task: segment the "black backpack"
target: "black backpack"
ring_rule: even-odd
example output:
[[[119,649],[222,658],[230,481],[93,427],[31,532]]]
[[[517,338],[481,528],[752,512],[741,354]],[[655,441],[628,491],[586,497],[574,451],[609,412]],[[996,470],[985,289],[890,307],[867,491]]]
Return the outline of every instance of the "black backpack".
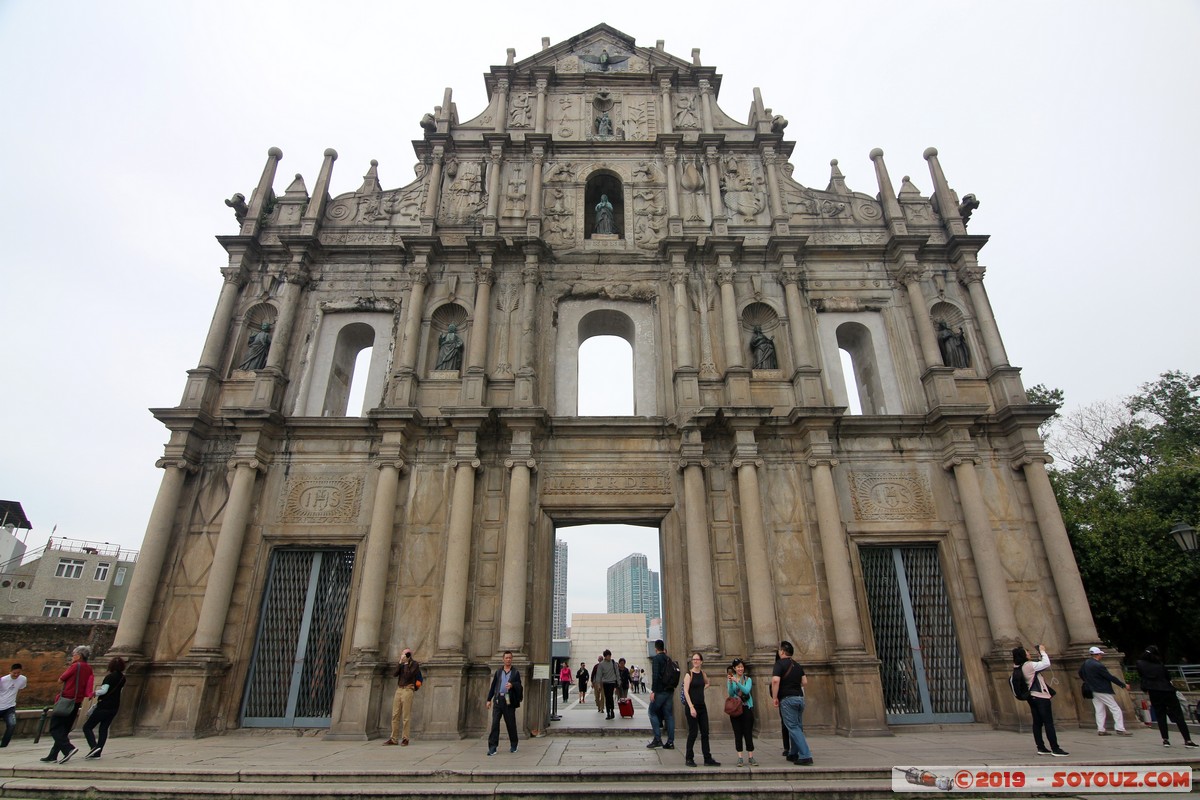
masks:
[[[663,672],[663,685],[665,690],[669,691],[674,689],[679,685],[681,673],[677,662],[667,657]]]
[[[1015,666],[1010,677],[1010,686],[1013,693],[1014,697],[1020,701],[1028,701],[1030,698],[1030,687],[1025,678],[1021,666]]]

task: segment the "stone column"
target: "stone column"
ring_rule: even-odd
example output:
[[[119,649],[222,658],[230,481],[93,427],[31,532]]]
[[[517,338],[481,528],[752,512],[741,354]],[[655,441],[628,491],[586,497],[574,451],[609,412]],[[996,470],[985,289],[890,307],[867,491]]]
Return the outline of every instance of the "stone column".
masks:
[[[793,256],[789,254],[784,256],[780,276],[785,292],[785,306],[789,321],[789,335],[796,367],[812,367],[813,358],[805,332],[805,320],[804,309],[799,289],[799,285],[803,275],[803,269],[796,264]]]
[[[483,370],[486,366],[487,346],[491,303],[490,299],[491,287],[494,283],[495,275],[492,265],[492,253],[482,253],[480,257],[480,266],[476,268],[476,294],[474,307],[471,340],[468,352],[467,368]]]
[[[660,131],[665,134],[669,134],[673,132],[673,109],[671,93],[671,78],[661,78],[659,82],[660,92],[660,99],[662,111],[660,115]]]
[[[159,460],[155,465],[165,470],[150,516],[138,558],[137,567],[133,572],[112,649],[116,652],[129,655],[140,655],[147,622],[154,603],[158,583],[169,546],[173,524],[187,473],[195,471],[196,467],[185,459],[164,459]]]
[[[922,271],[917,264],[906,259],[897,276],[905,286],[918,335],[922,355],[927,367],[943,365],[935,331],[930,318],[925,295],[921,282]]]
[[[191,651],[195,655],[221,654],[222,638],[243,544],[257,473],[265,467],[256,458],[236,457],[228,465],[235,471],[231,489],[210,570]]]
[[[1031,457],[1024,457],[1013,464],[1014,469],[1023,470],[1031,498],[1056,590],[1066,623],[1070,646],[1081,648],[1100,641],[1089,606],[1077,564],[1043,460]]]
[[[509,80],[501,79],[496,82],[495,94],[497,98],[497,111],[494,129],[495,133],[501,133],[505,131],[507,123],[507,95],[509,88]]]
[[[530,499],[531,473],[536,467],[536,463],[531,457],[508,458],[505,464],[511,471],[508,512],[505,540],[505,563],[503,576],[500,632],[500,648],[527,655],[525,645],[525,616],[527,592],[528,548],[530,517]],[[514,446],[514,450],[528,450],[529,431],[517,431],[514,435],[524,434],[523,446]]]
[[[535,379],[536,373],[535,365],[536,349],[536,294],[541,274],[536,253],[526,253],[525,258],[526,263],[522,271],[523,291],[520,307],[520,323],[521,329],[518,366],[515,383],[514,405],[520,407],[532,407],[536,401]]]
[[[677,152],[675,147],[669,146],[664,149],[664,159],[666,168],[667,184],[668,215],[670,219],[680,218],[677,170]]]
[[[245,281],[245,272],[242,267],[230,265],[222,270],[224,280],[217,304],[203,348],[198,367],[202,369],[218,369],[220,357],[234,312],[239,292]],[[237,260],[241,260],[240,255]]]
[[[778,175],[777,155],[773,147],[763,147],[762,157],[766,174],[771,215],[773,219],[782,219],[786,222],[788,215],[781,198]]]
[[[760,655],[772,652],[780,639],[774,604],[774,590],[767,554],[768,550],[763,520],[758,472],[764,462],[757,457],[757,447],[752,430],[737,430],[736,434],[737,444],[732,466],[737,470],[739,506],[741,514],[743,545],[746,561],[746,574],[755,652]]]
[[[442,181],[442,168],[445,148],[441,145],[437,145],[433,149],[429,174],[429,183],[424,216],[431,221],[436,218],[440,202],[440,196]]]
[[[808,458],[817,510],[817,519],[834,628],[836,646],[838,650],[860,651],[864,649],[864,638],[857,606],[856,591],[832,474],[832,467],[838,465],[838,460],[827,455]]]
[[[537,97],[536,104],[535,134],[543,134],[545,131],[545,118],[548,81],[543,78],[539,78],[536,82]]]
[[[959,495],[994,648],[998,652],[1018,642],[1020,637],[1003,570],[975,468],[975,459],[970,456],[953,456],[943,466],[952,470],[959,490]]]
[[[416,368],[421,325],[424,305],[424,291],[428,281],[428,270],[426,254],[418,253],[409,274],[412,283],[408,307],[405,311],[405,321],[398,368],[412,370]]]
[[[978,320],[988,358],[993,368],[1008,365],[1008,360],[989,300],[982,282],[986,269],[979,266],[960,267],[957,272],[959,281],[965,285],[968,291],[976,319]]]
[[[703,653],[716,653],[718,644],[715,604],[711,566],[711,549],[707,522],[708,517],[703,470],[711,464],[702,455],[702,445],[699,430],[686,430],[683,435],[684,443],[679,464],[683,474],[685,523],[687,547],[688,597],[691,616],[692,648]]]
[[[719,154],[716,148],[711,146],[706,149],[705,156],[707,175],[707,185],[709,190],[710,204],[715,229],[717,225],[717,221],[725,216],[722,199],[720,193]]]
[[[677,367],[689,367],[694,366],[690,335],[691,329],[689,317],[687,286],[689,274],[687,269],[681,263],[675,265],[670,272],[669,278],[673,291],[673,301],[675,336],[675,355]],[[682,253],[678,259],[682,263]]]
[[[437,643],[439,652],[449,655],[461,655],[463,648],[466,603],[469,590],[468,578],[470,562],[470,537],[473,518],[475,472],[481,468],[481,461],[475,457],[465,458],[461,456],[453,462],[456,471],[450,513],[444,578],[442,584],[442,604]],[[474,452],[474,432],[461,432],[459,447]],[[464,448],[464,437],[469,443]]]
[[[491,149],[489,157],[490,162],[487,179],[488,195],[486,210],[486,216],[493,219],[498,215],[500,194],[500,178],[502,155],[502,147],[496,143]]]
[[[705,134],[711,134],[714,132],[713,121],[713,110],[712,87],[709,81],[705,79],[700,79],[698,83],[701,100],[702,120],[702,129]]]
[[[733,282],[735,273],[729,256],[721,253],[718,264],[717,277],[720,287],[722,307],[722,327],[726,364],[727,368],[744,366],[743,361],[735,294]]]
[[[267,369],[283,370],[289,344],[302,291],[302,285],[308,281],[309,275],[305,262],[306,256],[301,255],[281,276],[285,282],[281,293],[279,314],[275,326],[266,364]]]
[[[534,146],[532,155],[533,168],[530,183],[530,193],[529,214],[530,218],[540,218],[542,213],[542,183],[544,160],[544,151],[542,147]]]
[[[393,452],[379,458],[375,465],[379,472],[363,564],[363,573],[354,626],[352,649],[359,651],[377,651],[379,642],[394,532],[396,503],[400,477],[406,465],[393,447]]]

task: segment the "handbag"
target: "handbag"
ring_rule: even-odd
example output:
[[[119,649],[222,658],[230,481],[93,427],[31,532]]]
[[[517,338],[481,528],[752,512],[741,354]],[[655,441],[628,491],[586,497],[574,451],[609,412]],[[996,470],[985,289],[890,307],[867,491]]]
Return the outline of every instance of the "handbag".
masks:
[[[735,718],[742,715],[744,711],[744,705],[740,697],[734,696],[726,697],[724,708],[724,712],[732,718]]]
[[[1083,698],[1088,699],[1092,699],[1094,695],[1093,691],[1085,682],[1081,687],[1081,693]]]
[[[69,717],[75,710],[76,702],[74,698],[67,698],[61,692],[52,709],[51,715],[55,717]],[[78,696],[79,680],[79,671],[77,667],[75,678],[75,690],[74,694]]]

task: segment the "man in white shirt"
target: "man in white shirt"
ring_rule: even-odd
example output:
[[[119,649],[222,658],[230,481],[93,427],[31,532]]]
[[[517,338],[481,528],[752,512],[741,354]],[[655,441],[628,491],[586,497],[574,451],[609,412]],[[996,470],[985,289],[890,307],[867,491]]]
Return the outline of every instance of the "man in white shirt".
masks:
[[[0,716],[4,721],[6,726],[0,747],[7,747],[11,739],[17,723],[16,710],[17,693],[27,685],[27,678],[21,674],[22,666],[19,662],[12,665],[10,673],[0,677]]]

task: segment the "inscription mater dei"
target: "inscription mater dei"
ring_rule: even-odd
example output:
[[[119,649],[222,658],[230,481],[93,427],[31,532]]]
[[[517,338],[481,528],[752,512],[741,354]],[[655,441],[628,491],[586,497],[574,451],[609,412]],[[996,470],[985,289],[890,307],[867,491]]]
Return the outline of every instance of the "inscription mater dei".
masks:
[[[547,492],[558,494],[615,494],[638,493],[666,494],[670,487],[668,474],[662,471],[598,470],[562,470],[548,475],[545,479],[544,487]]]

